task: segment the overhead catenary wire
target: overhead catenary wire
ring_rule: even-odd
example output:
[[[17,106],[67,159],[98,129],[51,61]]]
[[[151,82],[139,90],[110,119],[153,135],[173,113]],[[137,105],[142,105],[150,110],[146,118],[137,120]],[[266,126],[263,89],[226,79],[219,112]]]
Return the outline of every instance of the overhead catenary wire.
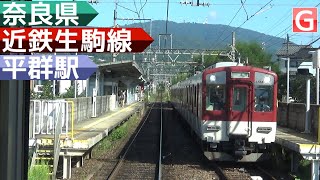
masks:
[[[271,0],[268,2],[257,11],[243,22],[241,25],[233,29],[233,31],[236,31],[238,29],[252,18],[258,13],[262,10],[269,4],[274,0]],[[219,45],[225,41],[225,40],[231,36],[231,34],[230,34],[225,38],[219,43],[219,41],[215,47],[219,47]]]
[[[276,33],[275,37],[279,37],[278,35],[282,34],[280,37],[284,36],[285,35],[289,32],[291,27],[293,26],[291,24],[288,26],[283,30],[277,34]],[[274,46],[278,44],[274,42],[274,43],[266,47],[267,48],[273,47]],[[290,37],[291,37],[297,34],[298,33],[295,33],[289,36]],[[271,38],[265,42],[266,43],[270,42],[271,40]],[[313,7],[318,7],[320,4],[319,2],[318,4]],[[318,21],[318,23],[319,25],[320,21]],[[307,45],[305,46],[309,46],[311,45]],[[311,44],[313,44],[312,42]]]
[[[278,21],[276,21],[276,23],[266,30],[265,33],[268,32],[269,34],[277,28],[274,27],[276,27],[283,22],[289,17],[287,16],[293,15],[291,14],[292,10],[293,9],[289,9],[285,14],[285,15],[278,19]],[[304,1],[300,0],[293,6],[295,6],[300,7],[303,3],[304,5]],[[256,38],[259,39],[257,40],[261,39],[262,36],[263,38],[264,34],[262,34]],[[301,3],[298,6],[298,4],[300,1]]]
[[[230,6],[241,5],[241,3],[214,3],[214,2],[210,5],[217,6]],[[283,3],[280,3],[276,4],[272,4],[275,6],[292,6],[295,4]],[[167,2],[163,1],[155,1],[151,2],[148,2],[148,4],[167,4]],[[260,6],[265,5],[262,3],[250,3],[246,4],[246,6]],[[112,4],[115,2],[108,0],[100,0],[99,3],[108,3]],[[126,4],[131,4],[134,2],[119,1],[119,3]],[[175,4],[180,5],[180,2],[176,1],[172,2],[169,3],[171,4]]]
[[[238,14],[243,7],[245,2],[247,1],[245,0],[243,3],[242,0],[241,1],[242,3],[240,7],[236,13],[228,24],[229,27],[230,25]],[[219,36],[217,36],[217,39],[212,42],[219,42],[221,38],[224,34],[227,27],[226,25],[224,29],[223,27],[223,30],[218,33],[222,33],[221,32],[223,33]]]

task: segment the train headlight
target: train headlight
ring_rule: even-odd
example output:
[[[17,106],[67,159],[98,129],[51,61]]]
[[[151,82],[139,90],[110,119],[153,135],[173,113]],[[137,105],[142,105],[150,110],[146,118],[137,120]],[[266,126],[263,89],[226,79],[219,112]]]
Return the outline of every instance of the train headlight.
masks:
[[[271,82],[271,78],[268,76],[264,78],[264,83],[269,84]]]
[[[210,81],[216,81],[216,76],[215,75],[211,75],[210,77]]]
[[[272,127],[258,127],[257,130],[258,133],[263,133],[267,134],[271,132],[272,131]]]

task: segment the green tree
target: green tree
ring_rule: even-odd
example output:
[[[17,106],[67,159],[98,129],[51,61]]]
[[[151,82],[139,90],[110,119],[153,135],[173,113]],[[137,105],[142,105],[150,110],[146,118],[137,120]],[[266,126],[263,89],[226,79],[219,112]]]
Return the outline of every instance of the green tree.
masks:
[[[248,58],[249,65],[256,67],[264,68],[262,67],[264,66],[271,66],[271,68],[274,72],[279,73],[280,73],[279,67],[276,63],[272,62],[272,54],[267,53],[259,43],[255,42],[237,42],[236,44],[236,48],[239,53],[241,58],[241,62],[243,62]],[[216,56],[209,55],[211,56],[204,56],[204,64],[203,62],[204,67],[202,66],[197,66],[198,70],[202,70],[216,63],[221,62],[230,61],[229,57],[223,56]],[[201,56],[194,56],[194,61],[200,64],[202,63],[202,59]]]
[[[52,82],[48,80],[44,80],[43,82],[42,80],[42,92],[37,92],[31,91],[31,98],[34,99],[54,99],[53,95]]]
[[[245,61],[247,57],[248,58],[248,62],[251,66],[263,68],[263,66],[271,66],[272,71],[277,72],[275,73],[280,74],[280,70],[278,64],[272,62],[272,54],[267,53],[263,48],[261,45],[256,42],[237,42],[236,44],[236,48],[240,54],[241,58],[241,61]]]
[[[68,91],[60,95],[62,96],[59,97],[64,98],[74,98],[75,96],[75,82],[73,81],[71,81],[71,86],[65,90],[67,90]],[[78,97],[84,97],[85,95],[85,91],[84,91],[79,95],[76,96]],[[79,83],[77,83],[77,86],[79,90]]]
[[[278,64],[273,62],[272,61],[272,55],[266,52],[260,44],[256,42],[237,42],[236,44],[236,48],[240,54],[241,60],[241,62],[244,62],[248,57],[248,62],[250,66],[252,66],[262,68],[265,66],[271,66],[272,71],[277,72],[275,73],[280,74],[280,70]],[[173,78],[172,83],[173,84],[175,84],[180,81],[192,75],[194,70],[197,71],[202,71],[206,68],[216,63],[230,61],[229,57],[223,56],[213,56],[211,55],[207,56],[208,55],[204,56],[204,61],[202,66],[202,57],[200,56],[194,56],[194,61],[198,63],[198,64],[193,71],[192,69],[187,75],[182,73],[178,74],[177,75],[177,76]]]
[[[191,74],[189,73],[179,73],[174,77],[172,78],[171,83],[173,85],[181,81],[182,81],[191,76]]]
[[[294,76],[290,76],[290,84],[289,95],[295,99],[295,102],[302,103],[306,103],[306,84],[307,76],[298,74]],[[281,74],[280,76],[279,74],[278,87],[279,91],[278,92],[278,98],[280,101],[285,94],[285,97],[287,92],[287,88],[286,84],[287,82],[287,78],[286,74]],[[311,76],[307,77],[311,79],[310,82],[310,103],[315,104],[316,102],[316,78]]]
[[[200,56],[196,56],[194,57],[194,61],[198,63],[200,65],[196,66],[196,68],[197,71],[202,71],[203,69],[208,67],[216,63],[225,61],[229,61],[228,57],[222,56],[217,56],[207,55],[205,56],[204,57],[203,67],[201,64],[202,64],[202,57]]]

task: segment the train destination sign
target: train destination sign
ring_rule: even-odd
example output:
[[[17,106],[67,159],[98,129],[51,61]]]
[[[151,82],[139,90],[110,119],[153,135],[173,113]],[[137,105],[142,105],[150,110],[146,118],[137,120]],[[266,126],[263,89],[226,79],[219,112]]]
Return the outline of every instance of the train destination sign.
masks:
[[[0,15],[1,21],[0,26],[2,27],[33,26],[85,26],[89,24],[98,14],[98,13],[88,2],[84,1],[75,1],[71,2],[63,1],[43,1],[45,2],[37,1],[0,1]]]
[[[52,52],[63,53],[74,53],[78,52],[89,53],[102,53],[143,52],[154,40],[141,28],[86,28],[88,27],[80,28],[76,27],[72,28],[63,28],[57,27],[55,28],[0,28],[0,53],[4,54],[17,53],[48,53]]]
[[[250,77],[250,73],[248,72],[231,72],[231,78],[249,78]]]
[[[97,65],[93,62],[85,55],[5,55],[0,57],[0,80],[31,80],[35,79],[40,80],[86,80],[92,74],[97,70]]]

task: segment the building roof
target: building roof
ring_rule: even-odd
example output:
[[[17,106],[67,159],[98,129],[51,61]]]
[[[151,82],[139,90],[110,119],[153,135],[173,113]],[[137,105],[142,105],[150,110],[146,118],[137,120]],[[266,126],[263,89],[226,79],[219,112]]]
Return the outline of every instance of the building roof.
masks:
[[[121,61],[106,63],[98,64],[99,69],[102,70],[106,70],[104,71],[109,72],[111,71],[113,75],[118,76],[124,76],[137,77],[137,78],[141,76],[142,72],[143,73],[141,68],[138,65],[138,64],[131,60],[127,60],[129,61]]]
[[[298,45],[294,43],[290,42],[289,42],[288,46],[287,43],[283,43],[282,47],[277,51],[276,55],[279,57],[288,57],[298,59],[311,59],[312,55],[308,53],[310,52],[308,51],[312,51],[316,49],[317,48],[312,48],[312,46],[306,45]]]
[[[126,60],[128,61],[121,61],[106,63],[98,64],[98,67],[100,71],[101,72],[105,74],[106,74],[106,78],[116,78],[122,81],[130,80],[130,82],[134,83],[138,83],[142,81],[139,78],[143,73],[142,69],[138,66],[138,64],[131,60]]]

